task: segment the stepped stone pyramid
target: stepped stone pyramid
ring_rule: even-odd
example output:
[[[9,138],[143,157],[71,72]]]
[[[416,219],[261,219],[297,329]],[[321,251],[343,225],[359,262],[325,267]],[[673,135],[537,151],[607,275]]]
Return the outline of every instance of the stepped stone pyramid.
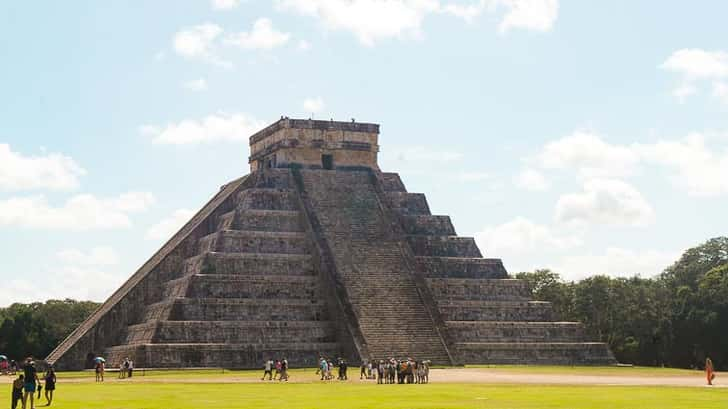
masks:
[[[429,359],[438,364],[610,364],[616,361],[605,344],[585,341],[581,323],[556,321],[550,303],[531,300],[526,282],[509,278],[501,260],[483,257],[473,238],[457,236],[449,217],[431,214],[424,194],[407,192],[398,174],[381,172],[377,163],[379,125],[366,123],[281,119],[251,137],[250,174],[227,184],[145,264],[46,358],[59,369],[91,368],[94,356],[103,355],[112,366],[130,356],[138,367],[215,367],[258,368],[267,357],[287,357],[292,366],[314,366],[319,355],[347,358],[352,362],[393,357]]]

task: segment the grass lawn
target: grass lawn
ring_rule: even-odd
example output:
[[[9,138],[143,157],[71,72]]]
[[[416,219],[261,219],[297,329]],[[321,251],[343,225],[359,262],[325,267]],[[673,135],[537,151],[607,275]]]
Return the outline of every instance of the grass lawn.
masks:
[[[461,408],[632,408],[681,408],[725,408],[728,403],[728,391],[719,389],[697,388],[641,387],[532,386],[457,384],[402,385],[385,385],[350,383],[302,384],[194,384],[166,383],[162,384],[109,382],[104,384],[87,383],[59,384],[53,408],[101,408],[105,409],[136,408],[153,409],[214,407],[219,408],[383,408],[430,408],[434,409]],[[0,403],[9,401],[9,384],[0,393]]]
[[[58,389],[53,408],[153,409],[214,407],[219,408],[377,408],[430,408],[434,409],[463,408],[610,408],[660,408],[728,408],[728,389],[693,387],[642,386],[532,385],[516,385],[440,383],[435,380],[427,385],[381,385],[355,380],[344,383],[334,381],[322,383],[317,380],[313,369],[293,369],[291,373],[292,378],[303,383],[256,382],[262,371],[199,370],[185,371],[157,371],[137,372],[132,380],[118,381],[114,373],[109,373],[105,383],[93,383],[93,372],[71,372],[59,373]],[[700,375],[694,371],[653,368],[500,366],[487,368],[497,371],[538,374],[657,376],[669,376]],[[4,406],[10,399],[10,384],[0,384],[0,401]]]

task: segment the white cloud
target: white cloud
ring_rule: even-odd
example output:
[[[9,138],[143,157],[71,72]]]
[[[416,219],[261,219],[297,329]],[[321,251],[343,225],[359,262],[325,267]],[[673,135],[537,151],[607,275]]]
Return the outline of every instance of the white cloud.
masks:
[[[116,271],[108,271],[108,267],[90,266],[53,266],[45,269],[39,276],[38,281],[26,278],[14,278],[7,281],[5,285],[6,297],[3,298],[2,303],[10,304],[14,302],[28,303],[53,299],[62,299],[69,298],[79,300],[88,300],[101,302],[107,299],[127,278],[126,274]],[[44,285],[39,285],[40,281]]]
[[[556,220],[560,222],[583,224],[595,224],[641,226],[649,224],[654,220],[654,210],[638,190],[624,181],[612,179],[593,179],[584,183],[583,192],[562,195],[557,202],[555,210]]]
[[[195,213],[194,211],[186,209],[178,209],[173,214],[148,228],[144,237],[148,240],[154,240],[156,241],[169,239],[176,232],[186,223],[190,220]]]
[[[672,94],[680,103],[684,103],[688,97],[697,93],[697,89],[692,83],[687,82],[680,85],[673,90]]]
[[[311,45],[308,41],[304,40],[299,40],[297,45],[297,49],[300,51],[304,52],[307,51],[311,49]]]
[[[14,191],[38,189],[67,190],[76,189],[79,185],[79,177],[85,175],[86,171],[70,157],[57,153],[44,154],[39,156],[25,156],[20,153],[12,151],[9,145],[0,143],[0,190]]]
[[[229,34],[224,41],[227,44],[237,46],[244,49],[258,49],[269,50],[286,44],[290,38],[290,34],[281,32],[273,28],[272,21],[267,18],[260,18],[254,22],[251,32],[242,32]]]
[[[546,144],[541,153],[537,156],[537,160],[544,169],[576,169],[579,175],[587,178],[613,176],[623,176],[631,174],[640,157],[628,147],[608,144],[597,135],[587,131],[577,131],[570,135],[555,141]]]
[[[308,98],[304,99],[303,104],[303,109],[308,113],[313,113],[311,114],[320,113],[324,109],[325,105],[323,100],[320,96],[315,98]]]
[[[537,31],[550,31],[558,16],[559,4],[558,0],[502,0],[499,2],[509,9],[508,10],[499,26],[500,32],[506,32],[512,29],[527,29]]]
[[[689,194],[700,196],[711,196],[723,194],[728,194],[728,145],[721,150],[709,148],[706,144],[706,137],[698,133],[694,133],[681,140],[671,141],[662,141],[652,144],[635,144],[633,149],[640,154],[644,161],[674,169],[676,173],[672,178],[675,184],[687,190]]]
[[[240,0],[211,0],[211,5],[213,9],[218,10],[228,10],[233,9],[239,6],[240,2]]]
[[[113,268],[120,263],[120,256],[109,246],[98,246],[92,248],[87,252],[76,249],[63,249],[56,253],[57,263],[52,266],[42,268],[40,274],[35,274],[28,272],[20,277],[8,280],[5,284],[8,299],[3,299],[3,303],[23,302],[24,303],[67,298],[82,300],[104,301],[112,292],[120,286],[127,276]],[[44,285],[37,285],[40,281]]]
[[[463,153],[455,151],[449,151],[441,148],[426,146],[407,146],[409,147],[396,148],[390,151],[386,151],[384,152],[386,156],[393,156],[397,161],[404,162],[425,163],[429,162],[444,163],[448,163],[460,160],[464,157]]]
[[[682,76],[682,83],[671,92],[680,102],[684,102],[685,98],[689,95],[695,94],[698,91],[694,84],[699,81],[714,81],[713,86],[713,95],[724,101],[728,101],[728,97],[725,96],[728,92],[724,87],[722,79],[728,78],[728,53],[723,51],[709,51],[697,49],[683,49],[673,52],[659,67],[662,69],[673,72]]]
[[[373,46],[377,41],[389,38],[401,38],[409,36],[417,36],[425,14],[436,11],[439,5],[437,1],[429,0],[391,0],[387,1],[377,0],[279,0],[278,4],[281,9],[295,12],[320,19],[327,29],[336,30],[344,30],[352,32],[363,45]]]
[[[460,172],[456,175],[458,179],[464,182],[479,182],[492,179],[492,175],[488,173],[484,172],[475,172],[471,171],[469,172]]]
[[[221,34],[223,30],[220,26],[210,23],[206,23],[178,31],[174,36],[173,41],[173,45],[175,52],[179,55],[189,59],[195,59],[204,61],[225,68],[232,68],[232,63],[223,60],[215,54],[215,50],[216,46],[215,41]]]
[[[209,88],[208,87],[207,81],[203,78],[187,81],[182,84],[183,88],[193,91],[200,92],[205,91]]]
[[[195,144],[222,141],[230,141],[234,142],[247,141],[250,136],[265,126],[264,122],[256,119],[246,113],[218,113],[209,115],[199,120],[193,119],[185,119],[177,123],[170,123],[165,126],[147,125],[140,126],[140,133],[153,137],[153,142],[159,144]]]
[[[717,98],[723,103],[728,104],[728,83],[720,81],[713,84],[713,95]]]
[[[674,140],[664,140],[653,143],[613,144],[606,142],[596,134],[578,131],[571,135],[546,144],[542,150],[533,158],[526,158],[527,162],[538,165],[544,169],[560,169],[573,170],[583,179],[606,177],[623,177],[631,175],[638,166],[659,165],[675,170],[675,174],[671,179],[677,187],[687,190],[689,194],[699,196],[709,196],[728,194],[728,179],[724,175],[728,174],[728,146],[720,146],[721,141],[718,137],[712,146],[708,146],[706,134],[694,133],[682,139]]]
[[[526,190],[535,191],[543,191],[549,189],[550,185],[542,173],[533,169],[523,169],[519,174],[515,176],[514,180],[514,184],[518,187]]]
[[[469,23],[473,21],[476,18],[480,16],[488,5],[488,1],[483,0],[478,2],[464,5],[462,4],[451,3],[442,5],[441,10],[442,12],[462,19]]]
[[[653,276],[659,273],[680,257],[680,251],[670,252],[652,250],[638,251],[615,247],[609,247],[601,254],[590,253],[569,255],[562,258],[552,266],[553,270],[560,273],[563,278],[570,280],[579,280],[595,274],[602,274],[626,277],[637,275],[645,277]]]
[[[554,229],[548,226],[535,223],[523,217],[518,217],[510,221],[496,226],[487,227],[481,231],[474,234],[474,237],[483,254],[489,254],[509,260],[520,259],[536,250],[567,250],[582,245],[581,233],[569,232],[559,229],[559,233]]]
[[[692,79],[697,79],[701,78],[708,79],[728,77],[728,53],[721,51],[708,51],[701,49],[682,49],[674,52],[664,63],[660,65],[660,68],[678,73]]]
[[[112,247],[105,246],[98,246],[91,248],[88,253],[77,249],[64,249],[57,252],[56,255],[58,259],[65,263],[79,265],[101,266],[116,265],[119,261],[119,257]]]
[[[345,30],[353,33],[363,45],[371,46],[382,40],[394,38],[420,37],[423,19],[429,14],[442,14],[454,16],[470,22],[486,11],[493,13],[503,10],[504,14],[498,28],[502,33],[516,28],[543,31],[547,31],[551,29],[558,15],[558,0],[474,0],[465,4],[449,2],[444,3],[438,0],[277,0],[279,9],[294,12],[319,19],[326,28],[332,30]]]
[[[113,198],[98,198],[90,194],[82,194],[71,197],[61,207],[53,207],[44,196],[14,197],[4,200],[0,200],[0,226],[14,226],[26,228],[44,229],[79,230],[126,228],[132,225],[129,214],[144,211],[155,202],[154,197],[150,192],[129,192]]]

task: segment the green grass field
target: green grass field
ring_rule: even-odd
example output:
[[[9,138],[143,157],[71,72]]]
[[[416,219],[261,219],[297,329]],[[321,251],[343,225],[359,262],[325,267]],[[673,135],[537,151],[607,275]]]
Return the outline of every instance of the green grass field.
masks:
[[[355,380],[343,383],[334,381],[324,383],[317,381],[312,369],[304,370],[292,370],[292,377],[304,383],[255,382],[261,371],[231,371],[211,370],[189,371],[161,371],[138,373],[133,380],[118,381],[110,372],[105,383],[93,383],[93,373],[83,372],[60,373],[56,397],[52,408],[154,409],[215,407],[220,408],[326,408],[469,408],[619,408],[728,408],[728,389],[693,387],[593,386],[568,385],[562,386],[437,383],[437,379],[426,385],[381,385]],[[683,371],[643,368],[504,367],[496,370],[523,373],[553,373],[614,375],[639,373],[643,376],[684,376]],[[0,402],[6,405],[10,398],[10,384],[2,383],[0,391]],[[692,375],[700,375],[694,371],[687,372]]]

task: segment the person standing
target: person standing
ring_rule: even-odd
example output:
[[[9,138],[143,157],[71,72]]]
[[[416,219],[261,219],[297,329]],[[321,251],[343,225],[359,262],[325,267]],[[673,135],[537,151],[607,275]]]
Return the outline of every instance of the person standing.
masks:
[[[279,381],[284,381],[282,380],[288,381],[288,372],[287,374],[288,368],[288,363],[287,358],[283,358],[281,362],[281,369]]]
[[[98,360],[95,365],[96,378],[96,382],[103,382],[104,380],[105,363],[101,360]]]
[[[56,383],[56,375],[52,366],[51,366],[45,374],[44,376],[45,388],[45,397],[47,402],[46,406],[50,406],[52,402]]]
[[[272,360],[271,359],[267,359],[264,365],[264,374],[261,380],[265,380],[266,375],[268,375],[268,380],[272,380],[272,369],[274,364]]]
[[[23,396],[24,380],[24,375],[20,374],[18,378],[14,380],[12,385],[11,404],[11,409],[16,409],[19,401],[22,401]]]
[[[275,373],[273,379],[274,380],[279,379],[279,377],[281,373],[281,366],[282,368],[281,361],[277,359],[276,358],[275,365]]]
[[[708,356],[706,359],[705,366],[706,376],[708,385],[713,385],[712,382],[715,378],[714,369],[712,361]]]
[[[35,364],[31,357],[26,359],[26,364],[24,367],[24,390],[25,392],[23,396],[23,408],[27,408],[27,402],[29,396],[30,398],[30,409],[34,409],[34,396],[36,389],[37,385],[40,383],[35,366]]]
[[[123,379],[124,378],[126,374],[125,367],[125,363],[123,360],[119,365],[119,373],[118,377],[119,379]]]
[[[131,378],[133,374],[134,364],[133,360],[130,359],[128,362],[128,377]]]
[[[319,362],[319,369],[321,377],[320,378],[321,381],[327,379],[328,363],[326,359],[322,357]]]

